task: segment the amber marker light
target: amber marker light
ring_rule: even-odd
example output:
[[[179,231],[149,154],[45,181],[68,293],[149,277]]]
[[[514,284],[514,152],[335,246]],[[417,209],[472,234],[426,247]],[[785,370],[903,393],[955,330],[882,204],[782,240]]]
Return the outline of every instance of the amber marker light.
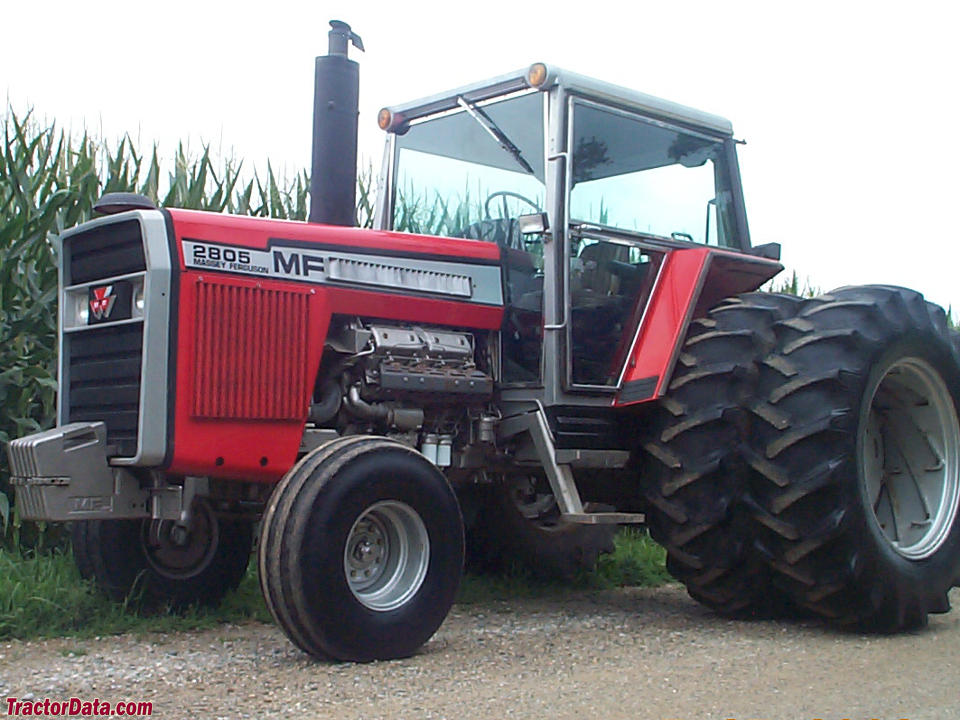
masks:
[[[527,73],[527,82],[533,87],[539,87],[543,85],[547,78],[547,67],[542,63],[536,63],[531,65]]]
[[[387,108],[382,108],[378,114],[378,125],[382,130],[386,130],[390,127],[392,119],[392,112]]]

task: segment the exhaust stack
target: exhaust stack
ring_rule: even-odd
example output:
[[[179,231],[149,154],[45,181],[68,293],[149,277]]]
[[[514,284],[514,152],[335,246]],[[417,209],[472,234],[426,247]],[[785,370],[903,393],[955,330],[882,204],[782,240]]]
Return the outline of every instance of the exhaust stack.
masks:
[[[313,142],[310,193],[309,222],[349,226],[356,226],[356,203],[359,73],[359,65],[348,58],[348,48],[351,43],[359,50],[364,50],[360,37],[353,32],[347,23],[334,20],[330,22],[328,55],[316,57],[313,123]]]

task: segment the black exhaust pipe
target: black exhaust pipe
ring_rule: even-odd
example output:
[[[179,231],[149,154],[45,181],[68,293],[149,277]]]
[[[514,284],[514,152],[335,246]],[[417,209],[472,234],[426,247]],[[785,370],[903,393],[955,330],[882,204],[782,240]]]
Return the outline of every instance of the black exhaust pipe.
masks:
[[[363,50],[362,42],[346,22],[330,21],[328,55],[316,57],[313,123],[313,142],[310,193],[309,222],[349,226],[356,226],[356,203],[359,73],[359,65],[348,58],[348,47],[351,43],[359,50]]]

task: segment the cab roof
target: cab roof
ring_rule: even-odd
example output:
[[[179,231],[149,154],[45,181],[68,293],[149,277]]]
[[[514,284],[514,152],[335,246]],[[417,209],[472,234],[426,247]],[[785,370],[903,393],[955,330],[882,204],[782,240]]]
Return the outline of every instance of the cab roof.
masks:
[[[546,91],[558,86],[570,94],[599,101],[654,117],[725,136],[732,136],[733,130],[731,122],[725,118],[637,91],[575,73],[554,66],[537,63],[527,68],[410,102],[387,107],[392,119],[388,131],[397,129],[403,123],[436,113],[457,108],[459,96],[470,102],[479,102],[529,88]],[[538,65],[545,69],[541,83],[533,84],[530,79]]]

